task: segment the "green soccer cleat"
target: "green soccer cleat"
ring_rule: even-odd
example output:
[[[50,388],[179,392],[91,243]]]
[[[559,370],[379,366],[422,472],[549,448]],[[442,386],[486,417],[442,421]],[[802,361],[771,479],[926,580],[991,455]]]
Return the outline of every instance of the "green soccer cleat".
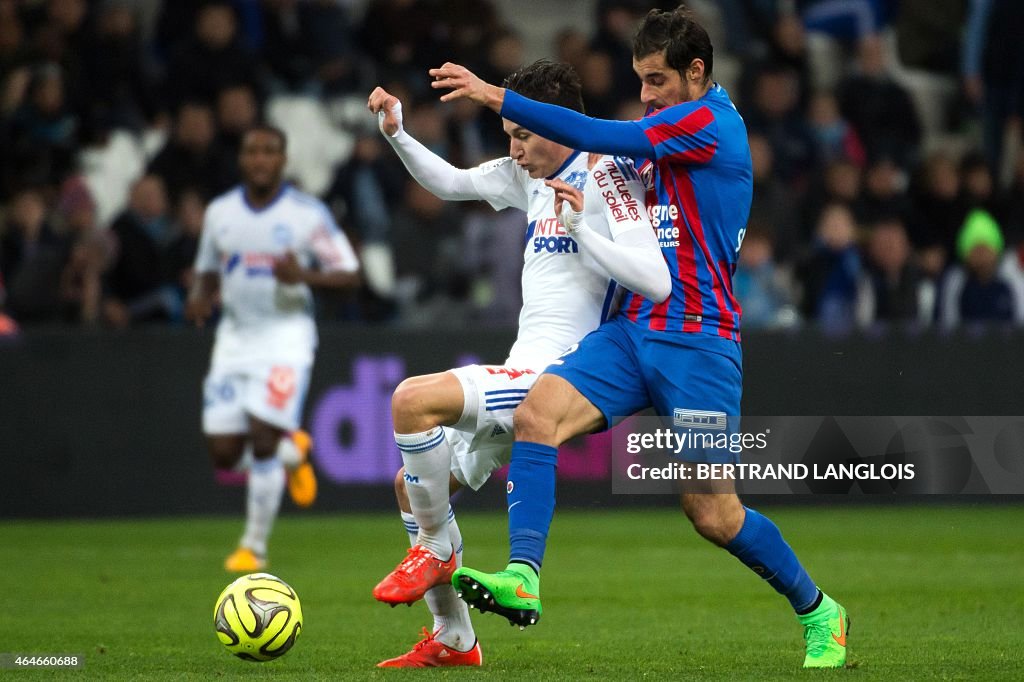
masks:
[[[518,563],[510,563],[505,570],[491,574],[464,567],[455,571],[452,578],[452,584],[460,598],[472,608],[476,608],[482,613],[490,611],[506,617],[512,625],[519,625],[521,629],[538,622],[542,611],[539,593],[539,577],[530,566]]]
[[[806,644],[806,656],[803,664],[803,668],[841,668],[845,665],[847,653],[847,637],[850,625],[850,620],[844,607],[823,593],[820,606],[810,613],[797,616],[800,623],[804,625],[804,637]]]

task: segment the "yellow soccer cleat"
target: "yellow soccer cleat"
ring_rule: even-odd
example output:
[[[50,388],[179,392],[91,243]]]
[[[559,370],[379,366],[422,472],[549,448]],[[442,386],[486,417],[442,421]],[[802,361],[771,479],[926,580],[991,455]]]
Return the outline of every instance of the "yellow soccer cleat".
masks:
[[[315,473],[310,460],[309,455],[312,445],[312,439],[306,431],[297,430],[291,433],[292,440],[300,454],[300,463],[288,472],[288,489],[290,497],[296,506],[303,508],[309,507],[315,502],[317,494],[317,482]]]
[[[265,558],[259,556],[250,549],[246,547],[240,547],[226,558],[224,565],[225,570],[229,572],[246,573],[251,573],[260,571],[265,568],[267,563]]]

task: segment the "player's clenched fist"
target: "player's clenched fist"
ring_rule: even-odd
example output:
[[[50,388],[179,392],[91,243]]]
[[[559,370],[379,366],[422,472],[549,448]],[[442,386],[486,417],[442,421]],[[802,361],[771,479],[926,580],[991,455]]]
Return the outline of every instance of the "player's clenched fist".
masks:
[[[368,100],[368,107],[370,111],[378,115],[378,124],[381,131],[392,138],[402,130],[402,107],[399,99],[382,88],[377,86],[371,93]]]
[[[466,98],[478,104],[486,106],[500,114],[505,89],[486,83],[466,68],[457,64],[448,62],[439,68],[430,69],[428,73],[435,79],[431,82],[431,87],[435,89],[450,89],[450,92],[439,97],[444,102],[453,101],[460,98]]]

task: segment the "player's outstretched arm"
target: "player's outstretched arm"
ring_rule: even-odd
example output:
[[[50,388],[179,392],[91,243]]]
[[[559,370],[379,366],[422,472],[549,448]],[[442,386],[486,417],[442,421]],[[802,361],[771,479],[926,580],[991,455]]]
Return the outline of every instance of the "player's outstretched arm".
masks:
[[[622,286],[656,302],[664,300],[671,292],[671,277],[665,260],[646,214],[642,193],[636,201],[627,193],[632,209],[625,209],[621,195],[623,190],[616,188],[608,191],[617,192],[609,201],[600,201],[611,229],[614,241],[591,229],[584,217],[584,194],[574,187],[560,180],[550,180],[545,183],[555,190],[555,210],[565,228],[581,247],[582,252],[589,255],[608,275]]]
[[[491,109],[508,119],[539,135],[574,149],[621,156],[654,158],[654,149],[640,125],[632,121],[616,121],[592,118],[560,106],[542,103],[523,97],[514,92],[484,82],[463,66],[447,62],[441,67],[428,71],[434,79],[431,83],[431,88],[451,90],[439,98],[446,102],[464,97]]]
[[[212,314],[215,296],[219,286],[219,274],[209,272],[197,272],[187,298],[185,310],[185,318],[190,321],[197,327],[202,328]]]
[[[398,98],[377,86],[368,98],[368,108],[378,115],[378,126],[414,179],[422,186],[436,196],[444,200],[477,200],[484,199],[474,186],[468,170],[456,168],[432,152],[405,131],[402,125],[402,106]]]
[[[359,285],[362,280],[353,253],[351,264],[347,264],[344,269],[319,270],[311,268],[303,268],[299,263],[294,253],[289,251],[275,260],[272,272],[277,280],[285,284],[298,284],[302,283],[315,288],[336,289],[353,288]]]

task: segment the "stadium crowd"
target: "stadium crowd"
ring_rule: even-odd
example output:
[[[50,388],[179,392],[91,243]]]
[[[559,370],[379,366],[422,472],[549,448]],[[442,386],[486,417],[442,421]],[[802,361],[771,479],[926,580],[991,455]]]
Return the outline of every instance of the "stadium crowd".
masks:
[[[408,324],[514,324],[519,307],[523,214],[442,202],[409,180],[364,108],[368,92],[380,84],[406,102],[406,126],[429,148],[463,168],[508,153],[497,117],[469,104],[439,105],[425,71],[448,60],[465,64],[496,83],[526,60],[522,22],[553,20],[514,15],[514,4],[484,0],[0,0],[0,335],[33,323],[126,326],[180,320],[207,201],[238,182],[236,158],[242,131],[264,118],[289,133],[290,174],[302,188],[325,199],[360,252],[366,283],[357,295],[322,301],[321,318]],[[894,323],[946,329],[977,323],[1024,325],[1024,154],[1020,154],[1024,80],[1024,4],[1014,0],[693,0],[689,4],[713,32],[715,78],[728,88],[748,126],[755,177],[754,199],[735,282],[746,329],[819,325],[833,333]],[[582,79],[588,113],[599,118],[639,118],[638,82],[631,69],[630,39],[638,18],[652,6],[673,7],[677,2],[594,0],[591,33],[566,14],[550,48],[551,57],[574,64]]]

